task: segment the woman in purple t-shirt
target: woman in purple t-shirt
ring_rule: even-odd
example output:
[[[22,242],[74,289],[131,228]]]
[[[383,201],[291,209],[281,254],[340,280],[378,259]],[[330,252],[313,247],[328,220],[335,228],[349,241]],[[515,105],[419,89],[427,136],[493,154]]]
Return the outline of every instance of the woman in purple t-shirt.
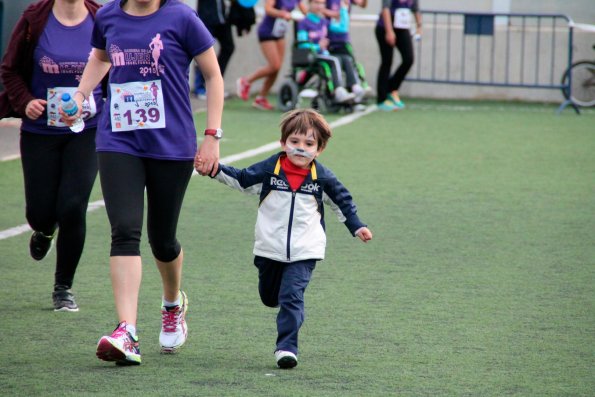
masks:
[[[97,146],[101,186],[112,231],[110,266],[112,284],[119,323],[114,332],[101,338],[97,346],[97,358],[119,364],[139,365],[141,358],[136,331],[138,298],[142,271],[140,248],[145,192],[147,199],[147,229],[150,246],[162,279],[163,297],[161,308],[162,325],[159,339],[163,353],[173,353],[186,341],[187,331],[185,316],[188,306],[186,294],[180,290],[183,258],[183,251],[176,237],[177,224],[185,192],[192,173],[194,156],[201,157],[203,166],[197,170],[204,175],[217,172],[223,101],[223,81],[213,47],[214,39],[193,10],[179,0],[121,0],[108,3],[98,12],[91,42],[93,49],[75,97],[79,103],[109,70],[109,85],[107,102],[98,127]],[[207,90],[207,122],[204,141],[197,152],[196,134],[190,102],[188,78],[191,61],[196,61],[205,79]]]
[[[71,289],[83,250],[86,236],[86,214],[90,195],[97,173],[97,158],[95,154],[96,113],[100,111],[103,97],[98,81],[88,89],[90,96],[84,107],[85,129],[79,133],[73,133],[60,117],[58,111],[60,95],[64,93],[74,94],[91,48],[89,43],[95,15],[100,5],[90,0],[43,0],[29,6],[16,24],[1,65],[2,81],[6,89],[1,101],[8,100],[8,107],[22,119],[20,142],[20,149],[25,188],[26,218],[33,231],[29,244],[30,256],[37,261],[44,259],[56,239],[56,260],[52,298],[54,310],[71,312],[79,310]],[[9,115],[0,112],[0,118]]]
[[[262,87],[253,104],[254,107],[263,110],[272,110],[273,106],[267,101],[267,96],[274,83],[281,68],[283,62],[285,51],[285,34],[290,29],[291,15],[291,11],[297,6],[304,15],[308,12],[305,5],[298,0],[265,0],[265,15],[258,29],[258,36],[261,50],[267,61],[267,65],[260,68],[250,75],[246,77],[242,77],[237,80],[237,94],[242,100],[247,101],[250,95],[250,88],[252,83],[257,80],[264,78],[265,80]]]

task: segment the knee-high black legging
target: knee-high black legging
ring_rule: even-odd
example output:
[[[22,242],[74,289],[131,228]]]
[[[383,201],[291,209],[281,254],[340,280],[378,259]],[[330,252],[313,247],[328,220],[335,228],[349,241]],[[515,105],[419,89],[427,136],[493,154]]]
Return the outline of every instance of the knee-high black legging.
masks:
[[[95,129],[88,129],[79,134],[44,135],[21,131],[20,147],[25,189],[26,211],[26,218],[32,229],[50,236],[59,227],[56,248],[56,264],[54,285],[72,287],[74,276],[82,254],[86,235],[86,212],[90,195],[97,173],[97,159],[95,151]]]
[[[176,236],[178,220],[186,189],[193,171],[193,162],[151,159],[126,154],[109,152],[98,152],[101,186],[112,231],[111,256],[140,256],[140,242],[143,220],[145,189],[147,198],[147,231],[152,252],[156,259],[163,262],[169,262],[177,258],[182,250]]]
[[[392,76],[390,76],[394,52],[393,47],[386,43],[385,36],[385,28],[377,26],[375,30],[376,37],[379,47],[381,59],[381,63],[378,71],[377,82],[377,102],[380,103],[387,99],[388,94],[393,91],[398,90],[414,62],[414,56],[413,45],[410,32],[406,29],[394,29],[396,37],[396,46],[403,60]]]

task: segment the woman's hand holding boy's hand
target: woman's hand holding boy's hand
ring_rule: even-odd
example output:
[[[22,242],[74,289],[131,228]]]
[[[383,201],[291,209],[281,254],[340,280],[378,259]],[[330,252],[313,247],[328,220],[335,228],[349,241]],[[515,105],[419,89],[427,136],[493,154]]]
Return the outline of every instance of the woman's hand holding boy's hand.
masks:
[[[209,163],[204,157],[204,155],[201,155],[200,149],[196,154],[194,160],[194,167],[197,172],[198,173],[203,176],[209,175],[213,177],[215,176],[217,172],[219,167],[218,158],[218,152],[215,160]]]
[[[356,233],[356,236],[365,243],[370,240],[371,240],[373,236],[371,231],[366,227],[361,227],[363,228],[358,229]]]

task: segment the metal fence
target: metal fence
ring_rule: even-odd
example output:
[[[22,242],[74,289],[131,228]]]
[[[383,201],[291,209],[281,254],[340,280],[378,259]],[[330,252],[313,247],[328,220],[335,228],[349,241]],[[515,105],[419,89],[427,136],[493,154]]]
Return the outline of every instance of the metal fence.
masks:
[[[561,78],[568,67],[572,64],[573,54],[573,24],[571,19],[566,15],[485,13],[470,13],[423,10],[424,31],[422,40],[415,43],[415,63],[406,80],[419,82],[545,89],[558,89],[571,90],[571,83],[570,79],[563,83]],[[570,104],[578,112],[578,106],[567,100],[560,105],[559,111]]]

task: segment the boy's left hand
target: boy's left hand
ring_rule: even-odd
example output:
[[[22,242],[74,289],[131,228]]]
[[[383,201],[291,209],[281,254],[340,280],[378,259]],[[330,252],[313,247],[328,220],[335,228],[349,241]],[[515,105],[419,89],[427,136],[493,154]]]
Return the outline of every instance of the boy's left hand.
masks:
[[[372,239],[373,236],[371,231],[366,227],[362,227],[357,231],[356,236],[365,243]]]

